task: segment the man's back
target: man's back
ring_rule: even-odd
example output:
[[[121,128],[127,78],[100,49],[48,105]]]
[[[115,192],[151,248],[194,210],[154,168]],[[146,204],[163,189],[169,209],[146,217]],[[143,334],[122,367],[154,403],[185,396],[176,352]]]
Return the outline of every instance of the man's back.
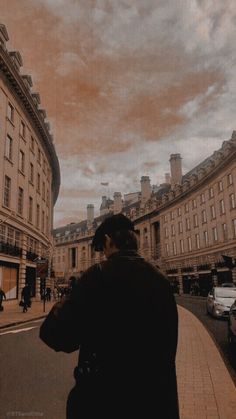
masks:
[[[177,394],[175,368],[175,361],[178,321],[175,301],[168,282],[160,272],[133,251],[120,251],[111,256],[108,260],[100,265],[95,265],[87,271],[73,291],[68,301],[63,304],[59,316],[61,320],[61,326],[56,333],[50,324],[50,315],[48,327],[42,326],[41,335],[44,341],[57,350],[70,351],[80,347],[79,366],[83,369],[91,361],[91,354],[96,354],[98,372],[94,380],[95,385],[91,385],[88,390],[89,400],[96,400],[95,405],[99,405],[104,415],[109,406],[115,406],[124,418],[123,409],[130,409],[133,413],[149,409],[150,412],[165,411],[160,418],[178,419]],[[50,330],[51,335],[49,344],[45,335]],[[81,384],[81,377],[78,377],[78,388]],[[114,410],[110,417],[114,417]],[[82,399],[87,400],[84,394]],[[63,321],[63,310],[65,317]]]

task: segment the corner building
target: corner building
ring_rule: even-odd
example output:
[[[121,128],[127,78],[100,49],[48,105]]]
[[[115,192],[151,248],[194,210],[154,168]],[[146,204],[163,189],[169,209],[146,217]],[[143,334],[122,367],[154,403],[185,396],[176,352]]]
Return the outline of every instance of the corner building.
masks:
[[[6,27],[0,23],[0,192],[0,285],[6,293],[7,299],[17,299],[26,282],[30,283],[33,295],[36,296],[40,284],[36,279],[36,262],[40,257],[49,259],[52,251],[52,238],[53,208],[59,192],[60,182],[60,169],[49,125],[46,121],[46,111],[40,107],[40,97],[38,93],[32,91],[32,81],[30,75],[21,74],[22,58],[18,51],[8,51],[6,45],[9,39]]]
[[[102,255],[93,252],[91,244],[95,229],[107,215],[122,212],[133,220],[139,241],[139,251],[145,258],[161,268],[173,284],[178,284],[181,292],[189,293],[192,283],[198,282],[201,295],[206,295],[213,284],[220,284],[224,282],[236,282],[236,268],[231,269],[226,265],[223,255],[236,259],[236,132],[234,131],[231,139],[222,143],[222,147],[186,174],[182,175],[182,160],[180,154],[171,154],[170,159],[170,173],[165,174],[165,183],[151,186],[149,176],[141,176],[141,191],[126,195],[127,199],[122,200],[120,192],[114,192],[114,200],[103,198],[99,217],[91,217],[91,205],[88,205],[87,220],[78,223],[74,223],[54,230],[54,236],[55,250],[53,259],[56,276],[66,281],[102,258]]]

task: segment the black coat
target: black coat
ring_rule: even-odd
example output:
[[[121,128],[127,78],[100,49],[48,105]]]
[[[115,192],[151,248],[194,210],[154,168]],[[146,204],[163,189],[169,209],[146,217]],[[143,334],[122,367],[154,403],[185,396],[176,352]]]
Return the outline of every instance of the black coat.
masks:
[[[86,380],[79,374],[78,383],[70,396],[73,401],[77,397],[79,417],[93,418],[95,413],[88,414],[89,409],[94,409],[98,418],[136,418],[136,416],[146,418],[179,419],[175,363],[178,329],[178,318],[176,304],[168,281],[157,269],[134,252],[127,251],[114,253],[107,261],[102,263],[101,270],[97,264],[87,270],[69,297],[63,301],[56,303],[40,328],[40,338],[49,346],[57,351],[71,352],[80,348],[79,366],[84,366],[87,360],[91,361],[91,353],[96,355],[96,374],[91,374],[92,380]],[[76,413],[67,418],[78,418]]]

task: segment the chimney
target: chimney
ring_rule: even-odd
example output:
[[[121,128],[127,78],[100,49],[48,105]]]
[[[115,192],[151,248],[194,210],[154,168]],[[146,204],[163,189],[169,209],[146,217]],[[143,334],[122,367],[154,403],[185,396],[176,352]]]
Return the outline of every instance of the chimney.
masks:
[[[87,207],[87,226],[91,226],[94,220],[94,205],[92,204],[88,204]]]
[[[150,200],[151,194],[151,187],[150,180],[149,176],[142,176],[141,179],[141,199],[142,203],[145,203],[149,198]]]
[[[122,206],[123,208],[122,201],[122,197],[120,192],[115,192],[114,195],[114,214],[116,214],[122,212]]]
[[[170,156],[170,160],[171,178],[171,186],[173,187],[177,184],[181,184],[182,182],[182,163],[181,161],[182,159],[180,154],[171,154]]]
[[[171,178],[170,173],[165,173],[165,183],[167,184],[171,184]]]

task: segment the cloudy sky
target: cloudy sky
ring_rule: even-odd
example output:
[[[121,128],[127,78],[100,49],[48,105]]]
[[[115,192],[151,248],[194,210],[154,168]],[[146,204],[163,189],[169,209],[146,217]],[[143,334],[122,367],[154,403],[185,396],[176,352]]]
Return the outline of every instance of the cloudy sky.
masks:
[[[6,25],[10,39],[7,49],[20,51],[24,62],[22,73],[31,74],[34,85],[33,90],[40,92],[42,105],[46,110],[54,137],[61,168],[62,181],[60,193],[55,209],[55,226],[86,218],[86,204],[93,203],[98,214],[102,194],[109,192],[100,182],[109,182],[109,191],[111,198],[116,190],[123,194],[140,189],[140,176],[149,175],[153,185],[164,182],[164,174],[169,171],[169,153],[182,153],[184,174],[218,148],[225,139],[229,139],[236,126],[235,117],[236,89],[236,3],[232,0],[47,0],[0,0],[0,22]]]

